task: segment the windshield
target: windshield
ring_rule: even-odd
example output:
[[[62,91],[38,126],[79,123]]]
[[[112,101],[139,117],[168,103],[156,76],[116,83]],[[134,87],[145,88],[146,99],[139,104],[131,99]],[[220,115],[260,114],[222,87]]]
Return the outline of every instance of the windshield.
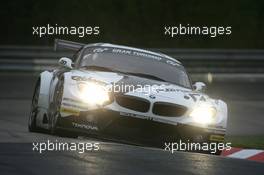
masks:
[[[98,68],[103,71],[114,71],[133,74],[137,76],[153,78],[179,85],[187,88],[191,88],[190,82],[187,74],[183,66],[172,60],[167,58],[161,57],[158,55],[146,52],[142,52],[137,50],[132,50],[116,48],[108,47],[90,47],[85,50],[78,64],[80,68]]]

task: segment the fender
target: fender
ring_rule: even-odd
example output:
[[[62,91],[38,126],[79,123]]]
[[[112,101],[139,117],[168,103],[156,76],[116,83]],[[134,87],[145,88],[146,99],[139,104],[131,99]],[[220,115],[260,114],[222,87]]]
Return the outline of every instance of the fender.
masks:
[[[45,71],[40,74],[40,94],[39,103],[39,107],[43,108],[48,109],[49,103],[50,86],[51,80],[52,82],[53,72]]]
[[[221,126],[223,126],[226,130],[228,115],[228,110],[227,105],[224,101],[220,100],[218,100],[219,106],[218,110],[219,108],[219,112],[223,117],[223,121],[222,119]]]
[[[48,126],[46,126],[47,124],[44,125],[43,123],[43,119],[46,114],[47,116],[49,104],[49,100],[50,84],[52,80],[53,74],[53,72],[49,71],[45,71],[41,73],[38,81],[40,81],[40,91],[38,103],[39,109],[38,115],[36,119],[36,125],[42,128],[46,128]]]

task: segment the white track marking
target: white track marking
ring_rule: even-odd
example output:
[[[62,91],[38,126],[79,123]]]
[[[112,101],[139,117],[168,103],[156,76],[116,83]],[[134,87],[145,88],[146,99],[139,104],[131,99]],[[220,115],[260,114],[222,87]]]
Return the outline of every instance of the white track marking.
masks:
[[[228,157],[236,158],[245,159],[260,153],[264,151],[262,150],[254,150],[247,149],[239,151],[227,156]]]

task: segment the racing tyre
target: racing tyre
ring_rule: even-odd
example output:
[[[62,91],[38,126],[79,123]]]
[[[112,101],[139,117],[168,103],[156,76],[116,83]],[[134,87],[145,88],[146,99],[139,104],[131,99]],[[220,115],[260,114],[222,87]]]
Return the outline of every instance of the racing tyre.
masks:
[[[36,123],[36,119],[38,112],[38,102],[40,90],[40,81],[38,80],[37,84],[36,84],[32,100],[30,113],[28,123],[28,130],[31,132],[37,132],[38,130]]]
[[[56,88],[55,95],[54,103],[51,104],[52,111],[51,115],[52,115],[50,123],[51,127],[50,128],[50,133],[53,135],[57,135],[63,137],[77,138],[79,136],[75,133],[71,132],[65,130],[58,126],[59,122],[59,120],[61,120],[60,112],[60,108],[62,99],[63,91],[63,85],[64,83],[63,78],[58,84]]]

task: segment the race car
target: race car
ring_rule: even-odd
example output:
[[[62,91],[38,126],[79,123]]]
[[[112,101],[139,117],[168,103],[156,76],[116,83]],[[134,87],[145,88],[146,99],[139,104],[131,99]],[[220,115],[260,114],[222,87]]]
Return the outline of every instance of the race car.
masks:
[[[59,59],[58,66],[52,70],[47,70],[41,73],[37,81],[34,91],[28,125],[29,131],[33,132],[46,130],[53,134],[75,137],[84,134],[122,139],[130,141],[141,141],[148,143],[162,144],[167,141],[175,141],[181,139],[196,142],[223,142],[227,123],[227,106],[224,101],[217,99],[213,99],[204,93],[205,88],[205,84],[201,82],[192,83],[190,78],[181,62],[176,59],[164,54],[136,48],[105,43],[85,44],[56,39],[55,42],[55,49],[66,49],[75,53],[71,58],[63,57]]]

